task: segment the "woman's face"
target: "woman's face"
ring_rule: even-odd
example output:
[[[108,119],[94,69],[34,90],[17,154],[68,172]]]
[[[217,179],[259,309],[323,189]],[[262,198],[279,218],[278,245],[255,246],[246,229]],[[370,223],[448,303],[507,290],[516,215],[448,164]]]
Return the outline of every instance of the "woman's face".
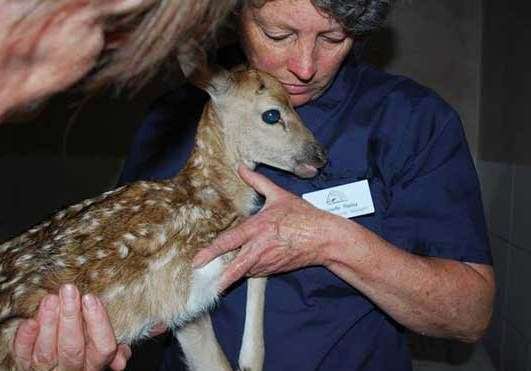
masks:
[[[294,106],[299,106],[319,96],[328,86],[351,48],[353,40],[345,32],[339,23],[314,7],[310,0],[274,0],[266,2],[262,7],[245,6],[242,12],[241,20],[242,44],[246,55],[251,66],[269,73],[279,79],[289,93],[291,101]]]

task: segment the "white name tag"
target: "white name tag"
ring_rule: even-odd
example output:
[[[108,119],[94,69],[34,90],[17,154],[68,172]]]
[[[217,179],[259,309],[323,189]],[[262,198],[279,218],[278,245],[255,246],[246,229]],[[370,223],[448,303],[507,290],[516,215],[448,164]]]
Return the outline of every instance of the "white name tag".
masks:
[[[318,208],[346,218],[349,218],[374,213],[374,207],[367,179],[347,184],[307,193],[302,195],[302,198],[309,202],[314,206]]]

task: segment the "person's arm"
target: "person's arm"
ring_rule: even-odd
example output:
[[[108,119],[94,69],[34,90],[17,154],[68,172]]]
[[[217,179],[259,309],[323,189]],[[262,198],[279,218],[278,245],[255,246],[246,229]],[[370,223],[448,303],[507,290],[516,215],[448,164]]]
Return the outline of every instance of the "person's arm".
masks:
[[[399,249],[365,228],[355,223],[341,223],[337,221],[333,227],[342,232],[330,234],[343,237],[331,239],[323,254],[323,265],[350,284],[361,291],[398,322],[416,332],[431,336],[451,338],[467,342],[475,342],[481,337],[487,328],[491,315],[494,290],[494,277],[492,267],[488,265],[462,262],[446,259],[418,256]]]
[[[491,314],[494,288],[492,269],[486,265],[465,263],[451,260],[416,256],[392,245],[357,223],[317,209],[302,199],[280,188],[264,177],[241,166],[240,176],[267,199],[263,209],[237,227],[220,235],[212,245],[200,252],[195,259],[196,266],[202,265],[225,252],[242,247],[240,252],[224,273],[222,280],[222,288],[226,288],[244,276],[266,276],[309,266],[325,266],[368,297],[398,322],[415,331],[432,336],[453,338],[465,341],[476,341],[486,329]]]

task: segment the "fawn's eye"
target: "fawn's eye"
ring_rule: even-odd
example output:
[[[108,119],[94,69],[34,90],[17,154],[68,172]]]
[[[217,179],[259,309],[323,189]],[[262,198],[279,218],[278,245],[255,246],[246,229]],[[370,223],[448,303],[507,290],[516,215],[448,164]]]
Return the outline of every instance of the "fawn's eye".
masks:
[[[279,122],[281,118],[281,115],[279,111],[275,109],[271,109],[266,111],[262,113],[262,120],[266,123],[271,125],[275,124]]]

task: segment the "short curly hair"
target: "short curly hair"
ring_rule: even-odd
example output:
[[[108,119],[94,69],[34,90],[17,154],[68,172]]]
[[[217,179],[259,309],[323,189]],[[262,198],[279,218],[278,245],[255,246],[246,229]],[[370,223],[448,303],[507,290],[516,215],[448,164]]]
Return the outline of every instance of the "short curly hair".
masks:
[[[385,20],[394,0],[311,0],[314,5],[338,21],[345,29],[348,32],[355,35],[361,35],[369,33],[381,27]]]
[[[331,16],[341,24],[347,32],[353,35],[363,35],[368,34],[382,26],[395,0],[310,0],[314,6]],[[254,6],[261,7],[269,0],[240,0],[240,6],[247,2]]]

